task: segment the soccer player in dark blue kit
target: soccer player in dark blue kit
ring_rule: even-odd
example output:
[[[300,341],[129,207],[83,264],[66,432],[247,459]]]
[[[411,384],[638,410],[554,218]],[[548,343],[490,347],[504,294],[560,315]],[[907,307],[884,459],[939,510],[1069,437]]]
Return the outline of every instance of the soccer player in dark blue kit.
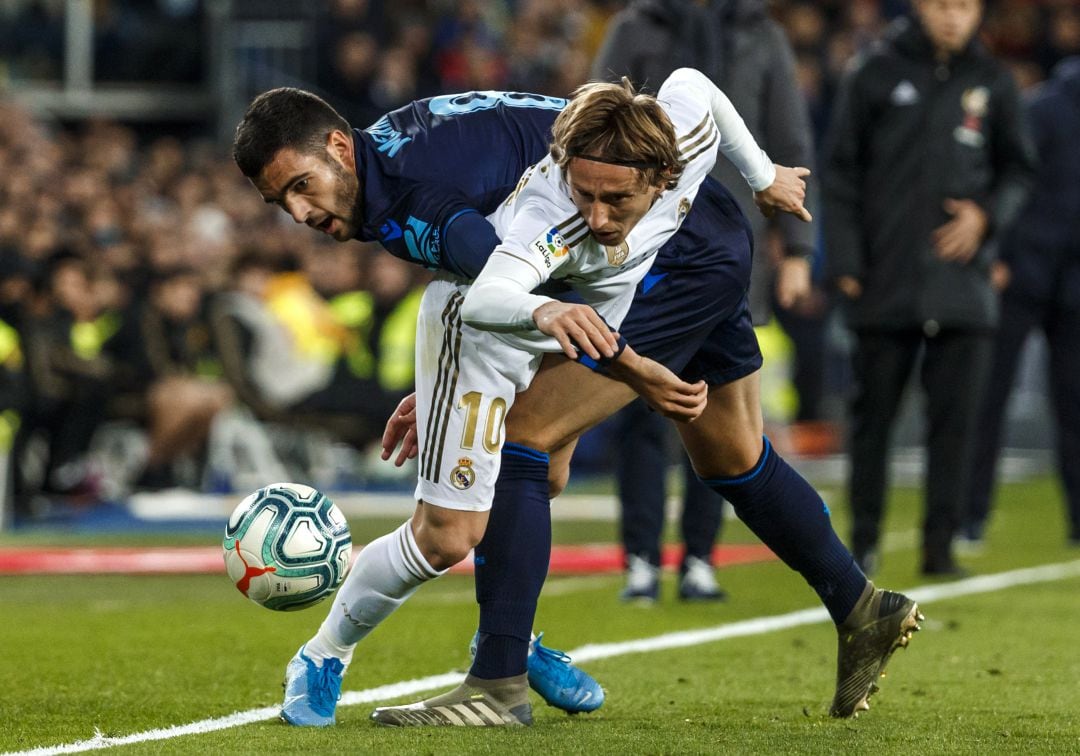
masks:
[[[903,596],[873,589],[835,536],[820,498],[762,439],[756,376],[761,361],[744,303],[750,251],[745,221],[722,187],[705,183],[678,234],[662,249],[620,331],[632,346],[689,377],[707,380],[714,417],[725,419],[696,435],[698,473],[730,499],[745,522],[819,593],[840,629],[839,683],[831,712],[846,717],[865,707],[878,671],[914,628],[917,607]],[[281,204],[293,217],[340,239],[375,239],[401,257],[471,278],[498,241],[483,217],[513,190],[517,174],[546,153],[546,133],[560,101],[528,95],[475,93],[415,103],[384,118],[368,131],[351,131],[329,107],[304,93],[278,91],[256,99],[237,131],[236,160],[267,200]],[[553,355],[508,418],[502,470],[486,535],[477,547],[477,593],[481,608],[478,653],[465,687],[468,696],[486,695],[497,712],[515,708],[517,714],[473,723],[518,724],[528,722],[527,711],[508,705],[515,685],[523,686],[532,619],[547,567],[550,533],[548,495],[564,484],[575,436],[641,392],[669,413],[679,413],[657,388],[657,369],[639,356],[620,357],[592,372]],[[332,724],[345,653],[328,644],[320,650],[309,643],[289,666],[301,724]],[[387,432],[392,447],[409,418],[404,412]],[[624,385],[602,375],[602,369],[628,382]],[[549,484],[549,451],[554,465]]]

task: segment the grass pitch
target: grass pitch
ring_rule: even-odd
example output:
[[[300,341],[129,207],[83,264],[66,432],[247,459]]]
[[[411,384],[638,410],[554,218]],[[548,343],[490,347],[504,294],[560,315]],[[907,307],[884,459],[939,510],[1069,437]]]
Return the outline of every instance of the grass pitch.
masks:
[[[544,706],[534,695],[535,727],[522,730],[388,730],[367,721],[372,704],[342,706],[338,726],[326,731],[294,730],[272,718],[202,734],[158,733],[163,739],[106,747],[116,753],[504,753],[513,750],[541,753],[1080,753],[1080,654],[1076,653],[1080,611],[1079,551],[1064,545],[1060,497],[1050,480],[1004,487],[985,551],[962,561],[980,576],[1044,564],[1071,564],[1073,577],[922,602],[927,619],[908,650],[897,652],[870,711],[856,720],[836,721],[827,716],[834,675],[835,633],[827,621],[683,648],[620,655],[584,664],[607,688],[607,703],[596,713],[571,717]],[[164,577],[0,577],[0,752],[55,747],[99,736],[121,738],[251,711],[272,717],[286,661],[321,622],[326,605],[292,614],[271,613],[243,599],[223,575]],[[720,606],[678,603],[673,577],[666,577],[661,603],[648,609],[619,603],[620,575],[558,578],[548,582],[537,625],[559,649],[645,638],[783,614],[819,605],[809,587],[779,563],[726,568],[718,576],[731,598]],[[343,686],[348,693],[465,668],[476,617],[470,577],[448,576],[424,588],[360,647]],[[917,573],[916,528],[922,511],[917,492],[900,490],[893,495],[879,584],[903,590],[927,584]],[[612,540],[614,524],[556,524],[559,541]],[[353,523],[356,541],[365,541],[397,523],[370,521]],[[728,523],[725,542],[753,541],[741,524]],[[845,505],[828,494],[840,534],[846,533]]]

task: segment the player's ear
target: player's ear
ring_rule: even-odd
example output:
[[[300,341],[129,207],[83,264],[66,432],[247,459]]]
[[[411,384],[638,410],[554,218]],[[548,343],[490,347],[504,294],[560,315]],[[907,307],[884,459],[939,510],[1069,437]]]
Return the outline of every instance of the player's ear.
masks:
[[[355,163],[354,146],[352,136],[340,130],[335,129],[331,131],[327,138],[327,147],[328,151],[350,170],[354,170]]]

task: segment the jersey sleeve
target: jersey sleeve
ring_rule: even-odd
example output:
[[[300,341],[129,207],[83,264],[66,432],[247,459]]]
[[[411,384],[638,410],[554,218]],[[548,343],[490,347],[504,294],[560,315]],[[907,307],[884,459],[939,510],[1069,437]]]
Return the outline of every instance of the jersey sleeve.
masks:
[[[443,242],[442,267],[450,272],[468,279],[473,279],[477,277],[499,242],[494,226],[477,210],[470,208],[462,208],[444,223]]]
[[[716,143],[712,137],[709,121],[718,133],[718,144],[720,152],[735,165],[753,190],[758,191],[765,189],[775,180],[775,167],[764,150],[759,147],[749,129],[726,95],[701,72],[691,68],[681,68],[672,73],[661,87],[657,96],[675,125],[684,159],[693,165],[695,159],[700,157],[703,149],[710,148]]]
[[[533,187],[525,186],[515,199],[516,211],[505,230],[503,238],[470,288],[462,308],[462,318],[468,324],[479,329],[505,332],[536,329],[532,315],[536,308],[553,299],[529,292],[549,280],[554,272],[569,259],[570,249],[557,226],[553,226],[551,220],[560,210],[555,202]]]
[[[470,288],[462,305],[461,315],[464,322],[477,329],[501,332],[511,332],[535,328],[533,313],[537,307],[554,300],[546,296],[531,294],[531,290],[542,282],[535,267],[524,259],[501,250],[496,250]]]
[[[443,270],[467,279],[475,278],[499,241],[497,230],[469,198],[451,187],[433,184],[429,185],[416,184],[404,197],[395,213],[395,222],[384,225],[385,232],[379,240],[396,255],[430,268]]]

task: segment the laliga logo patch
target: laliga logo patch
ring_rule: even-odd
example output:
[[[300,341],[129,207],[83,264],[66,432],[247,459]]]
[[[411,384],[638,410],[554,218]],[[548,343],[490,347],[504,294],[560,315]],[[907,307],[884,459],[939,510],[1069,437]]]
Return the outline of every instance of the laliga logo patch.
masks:
[[[475,472],[472,468],[472,459],[465,457],[458,460],[458,464],[450,473],[450,481],[453,486],[460,490],[465,490],[473,485],[475,478]]]
[[[556,267],[557,261],[568,255],[569,249],[557,228],[553,227],[546,232],[542,238],[538,237],[530,244],[542,257],[548,270]]]
[[[956,140],[961,143],[975,148],[982,147],[986,140],[982,132],[982,121],[987,114],[989,106],[989,91],[986,87],[980,86],[965,90],[961,97],[961,106],[964,112],[962,124],[955,129],[953,133]]]
[[[569,253],[569,249],[557,228],[552,227],[547,233],[545,237],[546,245],[552,256],[556,258],[563,257]]]

